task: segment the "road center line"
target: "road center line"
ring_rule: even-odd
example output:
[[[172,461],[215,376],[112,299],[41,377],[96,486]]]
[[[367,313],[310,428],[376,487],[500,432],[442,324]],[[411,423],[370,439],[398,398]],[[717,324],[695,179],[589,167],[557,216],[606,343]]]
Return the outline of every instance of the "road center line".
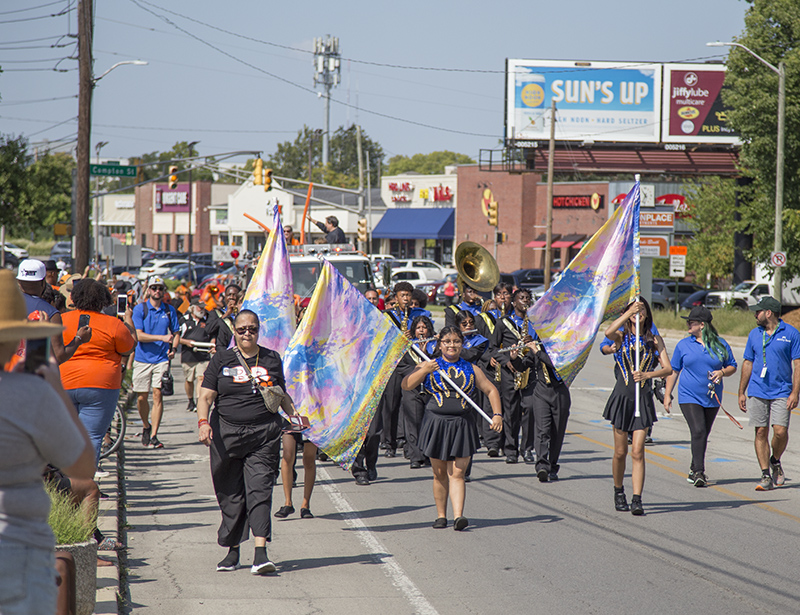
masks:
[[[438,615],[437,611],[407,575],[402,568],[375,535],[358,516],[356,512],[337,488],[325,468],[317,466],[318,481],[338,511],[365,547],[380,559],[382,568],[393,584],[397,588],[402,592],[411,605],[415,614],[426,615]]]

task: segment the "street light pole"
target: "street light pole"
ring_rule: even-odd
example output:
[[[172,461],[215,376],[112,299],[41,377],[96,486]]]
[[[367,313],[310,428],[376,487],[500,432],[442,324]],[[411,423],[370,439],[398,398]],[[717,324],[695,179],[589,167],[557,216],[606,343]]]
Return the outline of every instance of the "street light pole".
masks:
[[[705,44],[710,47],[730,46],[741,48],[765,65],[778,75],[779,79],[778,90],[777,147],[776,157],[775,202],[775,231],[773,252],[782,252],[782,230],[783,224],[782,220],[784,189],[784,157],[785,135],[785,63],[780,61],[777,67],[763,58],[741,43],[717,41]],[[782,302],[782,267],[775,267],[773,278],[773,296],[777,301]]]
[[[99,186],[99,175],[96,179],[95,186],[96,193],[95,198],[94,221],[95,255],[95,259],[99,266],[100,252],[100,236],[99,229],[101,201],[98,195],[100,191]],[[100,165],[100,152],[103,147],[110,143],[105,141],[100,141],[95,145],[96,155],[96,163]]]
[[[189,189],[188,198],[189,202],[188,223],[188,235],[187,239],[188,249],[188,282],[190,286],[194,283],[192,267],[192,255],[193,249],[192,242],[193,238],[192,225],[192,212],[194,205],[194,198],[192,180],[192,163],[190,162],[188,177],[189,179]],[[188,144],[189,153],[188,157],[193,158],[193,149],[200,141],[195,141]]]

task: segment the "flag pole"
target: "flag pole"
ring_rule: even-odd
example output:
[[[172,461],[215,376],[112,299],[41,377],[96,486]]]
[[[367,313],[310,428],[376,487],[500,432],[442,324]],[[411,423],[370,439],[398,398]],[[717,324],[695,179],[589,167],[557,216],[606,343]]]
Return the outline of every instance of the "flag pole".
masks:
[[[445,382],[446,382],[465,400],[490,424],[492,424],[492,420],[462,389],[457,386],[453,380],[449,377],[445,371],[439,369],[438,372]],[[411,349],[416,352],[419,356],[427,361],[433,360],[429,357],[420,349],[415,344],[411,344]]]
[[[640,352],[640,338],[641,334],[640,329],[640,313],[637,311],[635,319],[635,359],[636,369],[633,371],[638,371],[641,365]],[[641,416],[640,411],[640,391],[641,385],[634,381],[635,393],[635,411],[634,416],[638,418]],[[635,258],[634,266],[637,270],[634,274],[638,276],[638,263]],[[640,175],[635,173],[635,182],[638,184],[640,180]],[[634,242],[638,240],[638,236],[634,232]],[[640,296],[636,296],[636,301],[640,301]]]

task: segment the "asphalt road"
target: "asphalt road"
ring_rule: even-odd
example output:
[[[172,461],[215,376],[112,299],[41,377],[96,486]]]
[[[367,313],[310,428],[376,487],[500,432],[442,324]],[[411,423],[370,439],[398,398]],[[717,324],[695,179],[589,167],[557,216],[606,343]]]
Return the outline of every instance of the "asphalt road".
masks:
[[[648,448],[643,518],[614,511],[610,464],[612,433],[600,416],[613,384],[612,360],[595,351],[572,387],[572,410],[558,483],[540,484],[528,464],[510,465],[477,453],[465,511],[472,525],[464,533],[430,528],[434,516],[430,469],[410,470],[403,457],[379,460],[379,479],[368,487],[357,487],[349,475],[331,463],[320,464],[312,505],[316,519],[301,520],[298,513],[275,523],[269,553],[279,571],[268,577],[251,576],[252,541],[242,546],[242,563],[248,566],[233,573],[215,573],[215,565],[226,552],[215,543],[219,514],[210,481],[206,448],[196,441],[196,414],[186,412],[182,386],[176,377],[176,396],[168,400],[161,434],[164,450],[144,450],[134,439],[128,443],[126,468],[130,590],[133,612],[168,614],[277,612],[282,614],[423,613],[427,614],[500,613],[665,613],[741,614],[797,612],[800,595],[796,572],[800,564],[800,497],[794,477],[800,475],[800,456],[793,441],[784,457],[787,485],[768,493],[754,492],[759,473],[746,416],[736,409],[736,395],[726,392],[722,402],[744,425],[742,432],[720,412],[711,437],[707,458],[710,487],[700,490],[686,482],[690,458],[688,428],[680,415],[661,417],[654,430],[655,445]],[[299,511],[303,473],[300,466],[294,506]],[[738,374],[725,382],[729,392],[738,387]],[[277,486],[273,511],[284,503]],[[678,340],[667,339],[668,349]]]

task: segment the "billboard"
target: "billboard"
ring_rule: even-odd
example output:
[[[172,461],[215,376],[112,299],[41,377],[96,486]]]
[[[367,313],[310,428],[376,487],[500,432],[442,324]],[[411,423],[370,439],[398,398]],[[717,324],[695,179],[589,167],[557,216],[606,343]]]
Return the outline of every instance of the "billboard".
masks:
[[[740,143],[739,135],[727,123],[727,114],[720,98],[726,71],[724,65],[692,64],[664,64],[664,71],[662,141],[666,143]]]
[[[189,183],[179,183],[174,190],[169,188],[169,184],[156,184],[155,193],[155,211],[163,213],[189,213],[191,200],[190,193],[191,188]]]
[[[507,64],[506,87],[506,138],[514,140],[548,140],[550,135],[550,109],[552,101],[556,101],[556,141],[659,142],[661,129],[661,85],[662,65],[646,63],[586,62],[508,59]]]

